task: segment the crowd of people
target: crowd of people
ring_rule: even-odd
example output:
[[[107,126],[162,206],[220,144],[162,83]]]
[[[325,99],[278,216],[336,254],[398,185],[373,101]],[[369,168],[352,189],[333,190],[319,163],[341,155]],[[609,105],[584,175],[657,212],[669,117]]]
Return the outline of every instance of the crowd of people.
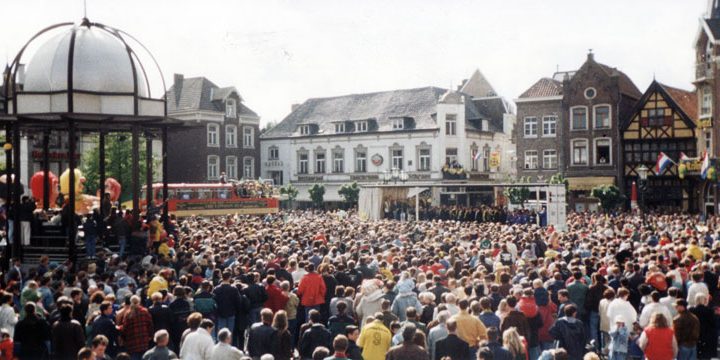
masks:
[[[569,215],[567,231],[561,233],[529,222],[430,220],[416,222],[389,220],[365,221],[355,214],[312,211],[296,211],[258,217],[233,215],[208,218],[188,218],[162,225],[152,218],[145,227],[149,239],[165,239],[158,244],[149,240],[143,252],[110,253],[99,248],[94,260],[78,264],[50,262],[45,256],[38,266],[28,267],[15,260],[0,281],[0,359],[347,359],[520,359],[709,359],[717,356],[720,259],[720,217],[701,220],[698,216],[620,213],[612,216],[586,213]]]

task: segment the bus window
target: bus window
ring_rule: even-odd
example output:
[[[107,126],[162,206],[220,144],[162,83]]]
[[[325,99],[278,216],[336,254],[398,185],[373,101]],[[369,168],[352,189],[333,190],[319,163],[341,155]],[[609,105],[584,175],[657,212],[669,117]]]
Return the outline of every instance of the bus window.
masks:
[[[168,189],[168,199],[175,199],[176,197],[176,190],[174,189]]]
[[[230,190],[226,189],[219,189],[218,192],[218,198],[221,199],[229,199],[230,197]]]
[[[198,192],[198,199],[211,199],[212,197],[212,191],[208,189],[199,189]]]
[[[186,189],[182,189],[184,190],[178,190],[178,199],[183,200],[190,200],[193,198],[192,194],[192,190]]]

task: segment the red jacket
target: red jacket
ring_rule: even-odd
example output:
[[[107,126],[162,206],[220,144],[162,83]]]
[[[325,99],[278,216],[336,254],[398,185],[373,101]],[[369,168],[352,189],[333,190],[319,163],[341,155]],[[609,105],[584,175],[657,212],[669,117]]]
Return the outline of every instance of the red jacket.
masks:
[[[264,305],[267,308],[271,309],[275,313],[280,310],[284,310],[287,302],[289,298],[284,294],[280,288],[274,285],[267,285],[265,289],[267,294],[268,298]]]
[[[316,271],[305,275],[301,280],[298,287],[297,293],[301,300],[301,304],[306,307],[316,306],[324,304],[325,300],[326,287],[323,278]]]
[[[548,305],[538,307],[538,312],[540,313],[542,320],[542,327],[538,331],[538,341],[543,342],[550,342],[554,340],[553,336],[549,332],[549,330],[553,325],[556,319],[552,316],[557,313],[557,307],[552,301],[548,301]]]
[[[12,339],[8,338],[8,339],[0,341],[0,359],[5,360],[12,360],[14,359],[13,352],[14,344]]]

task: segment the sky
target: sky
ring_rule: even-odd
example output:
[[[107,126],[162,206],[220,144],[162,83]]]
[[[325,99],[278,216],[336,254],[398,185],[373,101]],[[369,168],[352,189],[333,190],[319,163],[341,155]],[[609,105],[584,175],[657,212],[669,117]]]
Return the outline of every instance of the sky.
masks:
[[[488,78],[498,94],[510,100],[515,99],[541,77],[550,77],[557,70],[575,70],[585,61],[587,53],[591,48],[597,61],[623,70],[643,92],[655,77],[659,82],[690,90],[694,74],[694,41],[707,0],[358,0],[193,0],[85,0],[88,19],[121,29],[134,36],[148,48],[157,60],[169,88],[176,72],[188,77],[205,76],[219,86],[235,86],[248,106],[260,115],[262,124],[281,121],[290,111],[291,105],[311,98],[429,86],[454,87],[478,68]],[[0,0],[3,16],[0,26],[0,50],[10,61],[27,40],[44,27],[58,22],[79,21],[83,15],[83,0]]]

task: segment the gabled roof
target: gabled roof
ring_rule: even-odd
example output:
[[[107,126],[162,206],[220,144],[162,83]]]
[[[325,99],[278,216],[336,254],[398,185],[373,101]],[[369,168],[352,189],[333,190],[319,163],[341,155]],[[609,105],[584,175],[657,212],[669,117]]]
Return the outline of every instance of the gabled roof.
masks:
[[[519,98],[523,99],[526,98],[539,98],[546,97],[559,96],[563,94],[562,89],[563,86],[561,82],[550,78],[541,78],[527,90],[521,94]]]
[[[645,92],[636,103],[629,117],[625,118],[621,127],[622,131],[626,130],[635,116],[642,110],[652,94],[657,92],[661,94],[663,98],[674,111],[678,112],[683,120],[689,128],[695,128],[697,119],[697,93],[688,91],[662,84],[654,80]]]
[[[485,76],[481,73],[479,69],[476,69],[469,79],[463,81],[463,84],[459,87],[458,91],[471,96],[471,97],[478,98],[493,96],[497,95],[494,89]]]
[[[495,97],[489,97],[477,99],[472,99],[472,102],[479,113],[482,114],[482,117],[488,120],[490,131],[503,132],[503,124],[504,114],[512,113],[512,110],[507,102],[501,97],[497,96]]]
[[[619,89],[620,93],[634,98],[638,99],[643,95],[640,91],[630,78],[623,72],[615,68],[599,63],[595,63],[603,69],[608,76],[619,76]]]
[[[242,103],[242,99],[234,86],[221,88],[206,78],[205,77],[183,78],[180,76],[179,81],[172,85],[167,92],[167,105],[168,113],[183,111],[195,111],[200,110],[225,112],[223,102],[233,93],[237,95],[240,101],[238,104],[238,115],[258,116],[257,114]],[[175,89],[180,84],[180,89]]]

